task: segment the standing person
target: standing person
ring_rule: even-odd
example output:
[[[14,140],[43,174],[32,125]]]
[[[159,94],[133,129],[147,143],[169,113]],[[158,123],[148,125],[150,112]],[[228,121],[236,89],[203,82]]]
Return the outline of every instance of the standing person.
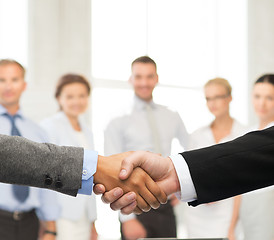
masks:
[[[183,147],[186,147],[188,135],[184,125],[178,113],[170,110],[167,107],[156,104],[153,100],[153,91],[158,82],[158,78],[156,64],[149,56],[143,56],[136,59],[132,62],[132,73],[129,82],[133,87],[135,95],[133,105],[128,114],[117,118],[110,122],[105,131],[105,155],[132,150],[142,150],[158,152],[165,156],[170,156],[172,139],[177,138]],[[151,210],[150,212],[137,216],[132,215],[128,216],[120,215],[122,239],[136,239],[146,237],[176,237],[176,221],[172,205],[170,201],[165,205],[161,206],[158,210]]]
[[[86,149],[94,149],[93,136],[91,132],[85,123],[79,116],[87,110],[91,88],[87,80],[82,76],[74,74],[68,74],[61,77],[57,85],[55,95],[60,107],[60,111],[51,117],[44,120],[41,124],[47,132],[49,134],[51,142],[58,145],[68,146],[83,147]],[[59,194],[58,197],[61,206],[61,217],[57,222],[58,236],[58,240],[80,239],[79,240],[97,239],[97,234],[94,223],[96,219],[96,202],[94,194],[93,196],[78,195],[76,198]]]
[[[195,131],[190,138],[189,149],[195,149],[205,147],[219,143],[232,140],[244,132],[244,127],[237,121],[230,116],[229,110],[229,106],[232,99],[231,93],[232,89],[228,81],[222,78],[215,78],[207,82],[204,87],[204,91],[208,109],[214,115],[215,119],[210,124]],[[239,214],[240,196],[229,199],[199,206],[195,208],[191,207],[187,207],[185,212],[188,237],[194,238],[219,237],[227,237],[231,240],[235,240],[235,229]]]
[[[56,193],[48,190],[43,190],[35,188],[0,183],[0,190],[1,194],[0,201],[0,239],[11,240],[37,240],[39,227],[39,219],[43,221],[45,230],[42,240],[54,240],[56,235],[55,221],[59,215],[59,207],[57,204]],[[25,71],[24,67],[19,63],[13,60],[3,59],[0,62],[0,133],[5,135],[22,136],[33,141],[40,142],[47,142],[48,140],[45,132],[37,125],[29,119],[25,117],[20,108],[20,98],[27,85],[24,79]]]
[[[274,187],[269,187],[248,193],[243,195],[242,200],[240,215],[241,220],[244,232],[244,240],[253,240],[257,239],[272,240],[274,239]],[[253,93],[252,97],[254,110],[259,119],[257,126],[255,126],[250,130],[262,130],[269,127],[274,126],[274,74],[268,74],[260,77],[255,83],[253,89]]]

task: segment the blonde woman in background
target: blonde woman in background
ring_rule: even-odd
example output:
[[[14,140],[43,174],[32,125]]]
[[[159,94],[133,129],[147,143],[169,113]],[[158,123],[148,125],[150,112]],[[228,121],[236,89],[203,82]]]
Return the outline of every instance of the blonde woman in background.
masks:
[[[241,206],[240,217],[242,224],[244,232],[244,240],[256,240],[260,239],[267,240],[274,240],[274,186],[262,189],[245,194],[242,197],[242,202]],[[262,130],[269,127],[274,126],[274,74],[268,74],[260,77],[255,83],[253,89],[252,99],[255,112],[258,118],[258,124],[250,130]]]
[[[88,106],[90,92],[91,88],[87,80],[83,76],[72,74],[68,74],[63,76],[62,76],[57,85],[55,95],[60,107],[60,111],[51,117],[44,120],[41,124],[42,126],[48,133],[52,143],[65,146],[83,147],[86,149],[94,149],[93,144],[93,138],[92,134],[85,123],[81,120],[80,115],[86,111]],[[58,197],[62,209],[61,212],[61,217],[57,222],[58,240],[97,240],[97,234],[95,229],[94,222],[96,219],[96,203],[95,196],[78,195],[76,198],[60,194]]]
[[[215,119],[210,124],[195,131],[190,138],[190,149],[194,149],[204,147],[231,140],[241,135],[244,131],[244,127],[237,121],[230,116],[229,107],[232,100],[231,93],[232,89],[228,81],[222,78],[216,78],[207,82],[204,87],[204,91],[208,109],[214,115]],[[230,240],[235,240],[235,230],[238,218],[240,203],[240,196],[209,204],[204,204],[195,208],[187,206],[185,215],[188,237],[195,238],[206,238],[208,237],[213,238],[229,237]]]

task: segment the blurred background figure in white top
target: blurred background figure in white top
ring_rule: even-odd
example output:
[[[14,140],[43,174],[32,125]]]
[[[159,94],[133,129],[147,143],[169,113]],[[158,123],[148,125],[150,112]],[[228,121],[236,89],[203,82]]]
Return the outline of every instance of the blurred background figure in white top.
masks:
[[[87,110],[91,88],[87,80],[82,76],[74,74],[68,74],[61,77],[57,85],[55,95],[60,107],[60,111],[51,117],[44,120],[41,124],[48,133],[52,143],[65,146],[83,147],[87,149],[93,149],[93,135],[84,122],[79,116]],[[89,196],[83,195],[79,195],[75,198],[70,196],[59,194],[59,199],[62,210],[61,217],[57,222],[58,240],[97,240],[97,234],[94,223],[96,219],[96,201],[94,195]]]
[[[242,224],[244,232],[244,239],[247,240],[258,240],[256,239],[273,240],[274,238],[274,187],[270,187],[248,193],[242,196],[242,202],[241,206],[240,217]],[[256,130],[262,130],[266,128],[270,127],[274,125],[274,74],[268,74],[260,77],[255,83],[253,89],[252,101],[255,112],[258,118],[258,124],[251,129],[251,131]]]
[[[231,140],[241,135],[244,131],[244,127],[237,121],[230,116],[229,107],[232,100],[232,96],[231,93],[232,89],[228,81],[222,78],[215,78],[207,82],[204,87],[204,90],[207,106],[210,112],[214,115],[215,119],[210,124],[195,131],[190,138],[189,148],[194,149],[204,147]],[[204,204],[194,208],[187,206],[185,213],[185,215],[188,237],[195,238],[229,237],[230,240],[236,240],[235,231],[238,219],[240,202],[240,196],[236,197],[208,204]]]

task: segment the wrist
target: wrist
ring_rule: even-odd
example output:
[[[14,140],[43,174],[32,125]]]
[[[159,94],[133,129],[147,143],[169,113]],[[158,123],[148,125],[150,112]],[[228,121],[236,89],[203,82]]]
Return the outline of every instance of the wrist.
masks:
[[[172,184],[172,188],[170,189],[171,193],[169,194],[172,194],[180,191],[181,190],[180,188],[180,184],[178,176],[174,165],[173,162],[170,157],[165,158],[170,162],[169,175],[170,181]]]
[[[101,176],[100,178],[101,172],[101,165],[104,159],[104,157],[99,155],[98,154],[97,167],[95,174],[93,176],[93,180],[94,184],[102,183],[100,181]]]

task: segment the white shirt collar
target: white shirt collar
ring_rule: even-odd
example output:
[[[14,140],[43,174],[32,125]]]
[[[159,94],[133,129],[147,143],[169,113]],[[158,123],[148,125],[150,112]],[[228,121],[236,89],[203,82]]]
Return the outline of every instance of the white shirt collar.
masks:
[[[135,108],[139,110],[145,109],[146,106],[149,105],[152,107],[150,108],[155,108],[158,106],[154,103],[153,99],[149,102],[145,101],[137,96],[138,95],[134,95],[133,105],[134,107]]]

